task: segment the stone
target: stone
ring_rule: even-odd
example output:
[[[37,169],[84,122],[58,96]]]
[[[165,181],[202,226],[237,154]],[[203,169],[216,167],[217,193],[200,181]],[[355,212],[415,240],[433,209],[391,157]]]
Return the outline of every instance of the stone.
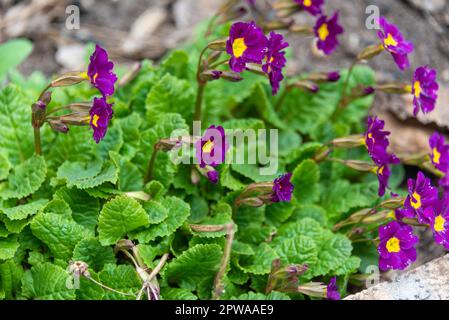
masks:
[[[367,289],[359,293],[346,297],[345,300],[449,300],[449,279],[447,275],[449,272],[449,255],[437,259],[432,261],[413,270],[405,271],[398,274],[394,280],[387,282],[383,282],[377,285]]]

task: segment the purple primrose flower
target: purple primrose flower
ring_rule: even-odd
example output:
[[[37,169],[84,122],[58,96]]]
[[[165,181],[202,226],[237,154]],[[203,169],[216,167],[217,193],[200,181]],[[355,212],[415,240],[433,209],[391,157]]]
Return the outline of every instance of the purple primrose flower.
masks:
[[[314,29],[315,34],[317,38],[317,47],[327,55],[329,55],[333,53],[339,44],[337,37],[338,35],[343,33],[344,31],[343,27],[338,23],[339,14],[337,11],[329,20],[327,16],[323,15],[318,19]]]

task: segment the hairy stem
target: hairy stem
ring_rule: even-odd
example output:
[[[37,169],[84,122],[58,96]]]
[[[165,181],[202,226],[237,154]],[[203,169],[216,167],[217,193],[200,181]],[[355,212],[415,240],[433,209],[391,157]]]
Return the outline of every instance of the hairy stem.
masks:
[[[148,281],[150,281],[161,271],[167,260],[169,256],[169,254],[167,253],[165,254],[164,254],[158,264],[153,270],[150,274],[148,278]]]
[[[200,82],[198,84],[198,88],[197,93],[195,107],[194,121],[201,121],[202,105],[206,83]]]
[[[40,128],[34,128],[34,135],[35,153],[38,155],[42,155],[41,141]]]
[[[231,223],[226,226],[227,230],[227,236],[224,251],[223,257],[220,266],[220,268],[215,278],[214,284],[213,299],[215,300],[219,300],[224,291],[223,279],[225,275],[226,271],[230,258],[232,245],[234,237],[234,224]]]
[[[153,176],[153,172],[154,166],[159,150],[158,144],[156,143],[153,148],[153,152],[150,159],[147,170],[147,173],[144,182],[145,184],[152,180]]]
[[[102,288],[115,293],[127,296],[136,296],[133,294],[121,292],[112,288],[109,287],[97,281],[90,276],[85,276],[86,278],[87,279],[101,287],[103,287]]]
[[[344,109],[347,105],[347,100],[346,102],[347,96],[347,91],[350,79],[352,75],[353,71],[355,67],[359,62],[359,61],[357,58],[351,65],[348,71],[348,72],[347,76],[343,85],[342,97],[340,101],[339,107]]]

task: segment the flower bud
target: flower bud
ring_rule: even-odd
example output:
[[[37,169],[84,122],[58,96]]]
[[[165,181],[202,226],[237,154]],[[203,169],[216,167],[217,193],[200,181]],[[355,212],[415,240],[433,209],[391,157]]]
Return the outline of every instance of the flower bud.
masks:
[[[299,285],[297,288],[297,292],[307,295],[307,296],[321,298],[326,298],[326,295],[327,287],[325,284],[316,282],[310,282],[308,283]]]
[[[193,185],[197,185],[198,184],[200,180],[200,176],[198,171],[193,168],[192,167],[191,174],[191,182]]]
[[[381,203],[381,205],[380,205],[382,208],[389,209],[393,210],[399,208],[403,206],[405,199],[406,198],[400,197],[395,197]]]
[[[312,27],[309,26],[299,25],[294,24],[289,27],[289,32],[294,33],[301,35],[309,36],[314,35],[314,31]]]
[[[203,71],[200,75],[202,81],[212,81],[220,79],[220,78],[223,73],[223,71],[215,70],[205,70],[207,71]]]
[[[369,46],[360,52],[357,57],[357,60],[369,60],[378,55],[384,51],[384,47],[381,45],[373,45]]]
[[[209,56],[206,61],[206,65],[209,65],[217,61],[219,61],[218,60],[222,54],[222,52],[220,51],[213,51]]]
[[[50,104],[52,96],[52,92],[51,91],[47,91],[45,92],[44,92],[40,98],[40,101],[44,103],[44,104],[48,106]]]
[[[397,82],[393,82],[391,83],[387,83],[379,85],[376,86],[376,90],[391,94],[404,94],[411,93],[411,89],[410,85],[402,83]]]
[[[226,39],[222,39],[216,40],[214,41],[209,43],[207,47],[212,50],[217,51],[226,51],[226,45],[227,39],[225,38]]]
[[[378,169],[377,165],[373,164],[372,162],[368,162],[356,160],[342,160],[341,163],[352,169],[363,172],[371,172],[375,171],[377,174],[377,169]]]
[[[237,206],[246,205],[252,207],[260,207],[264,205],[265,203],[265,201],[261,199],[259,198],[261,197],[249,197],[251,198],[238,199],[236,200],[236,204]]]
[[[53,130],[58,131],[56,132],[66,133],[69,131],[69,127],[64,123],[61,121],[57,119],[53,120],[53,119],[49,120],[48,121],[48,122],[50,126]]]
[[[75,72],[70,72],[62,75],[56,79],[51,82],[51,87],[55,88],[56,87],[62,87],[74,85],[78,84],[84,81],[88,80],[88,77],[84,76],[83,73]]]
[[[314,82],[335,82],[339,80],[340,78],[341,77],[339,72],[335,71],[336,72],[323,73],[325,72],[320,73],[316,73],[310,74],[306,79]]]
[[[230,71],[223,71],[220,76],[223,79],[232,82],[238,82],[244,79],[238,73]]]
[[[293,86],[298,88],[300,89],[307,90],[313,93],[317,93],[319,90],[319,89],[318,85],[311,81],[305,80],[300,80],[293,84]]]
[[[264,24],[264,29],[268,31],[281,30],[289,30],[292,26],[294,22],[294,20],[292,19],[280,19],[276,21],[267,22],[265,26]]]
[[[135,63],[130,71],[122,78],[118,84],[119,87],[122,87],[126,85],[136,78],[137,76],[140,72],[142,67],[142,63],[138,62],[139,63]]]
[[[32,105],[32,124],[34,128],[41,128],[45,121],[46,111],[46,107],[47,107],[45,103],[41,101],[38,101]]]
[[[363,135],[352,135],[346,137],[335,139],[331,142],[332,146],[336,148],[348,149],[357,147],[361,146],[365,144],[365,139]]]

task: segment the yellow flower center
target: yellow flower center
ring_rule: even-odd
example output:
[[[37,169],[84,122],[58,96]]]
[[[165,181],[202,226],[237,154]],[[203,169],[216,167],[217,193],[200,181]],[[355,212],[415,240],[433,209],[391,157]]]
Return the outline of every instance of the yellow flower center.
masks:
[[[433,162],[437,164],[439,164],[440,163],[441,153],[438,152],[437,148],[433,148]]]
[[[329,35],[328,23],[327,25],[327,23],[323,23],[318,30],[318,35],[320,40],[325,41]]]
[[[202,149],[203,153],[211,153],[212,150],[214,146],[214,143],[210,140],[209,140],[203,145]]]
[[[422,90],[421,85],[419,81],[415,81],[414,86],[414,94],[416,98],[419,98],[421,94]]]
[[[93,82],[96,83],[96,81],[99,75],[98,73],[95,73],[93,77]]]
[[[396,216],[395,211],[391,211],[387,214],[387,218],[389,218],[395,220],[396,220]]]
[[[233,52],[235,57],[238,58],[242,56],[247,49],[247,47],[245,43],[244,38],[238,38],[234,40],[232,48],[233,48]]]
[[[410,200],[411,206],[415,209],[419,209],[422,205],[421,200],[421,196],[416,192],[414,192],[411,198],[411,202]]]
[[[435,218],[434,226],[434,230],[437,232],[441,232],[445,230],[444,225],[446,221],[441,215],[440,215]]]
[[[381,166],[379,169],[378,173],[380,174],[378,175],[383,175],[383,173],[385,166]]]
[[[400,241],[398,238],[394,237],[393,237],[387,242],[386,247],[389,253],[396,253],[400,252]]]
[[[388,34],[387,38],[384,41],[385,46],[393,46],[393,47],[397,46],[398,42],[395,40],[391,34]]]
[[[312,4],[312,0],[304,0],[303,3],[304,6],[306,7],[310,7]]]
[[[98,125],[98,121],[100,118],[96,113],[93,117],[92,121],[93,127],[94,125],[97,129]]]

